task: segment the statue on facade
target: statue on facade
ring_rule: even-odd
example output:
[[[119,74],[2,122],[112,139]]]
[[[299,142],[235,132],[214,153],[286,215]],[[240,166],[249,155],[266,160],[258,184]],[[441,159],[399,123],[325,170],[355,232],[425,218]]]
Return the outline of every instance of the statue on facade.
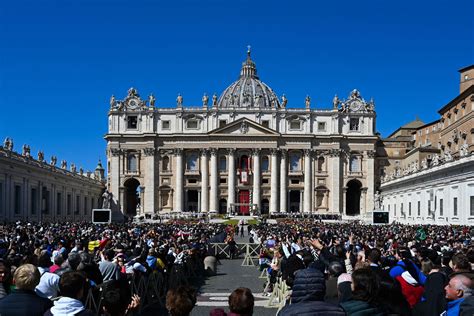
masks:
[[[76,165],[72,163],[70,169],[71,172],[76,173]]]
[[[12,139],[8,137],[4,140],[4,146],[3,146],[5,150],[10,151],[14,150],[13,149],[13,139]]]
[[[112,193],[111,193],[106,190],[102,195],[102,209],[110,209],[112,196]]]
[[[149,97],[149,103],[150,107],[154,107],[156,99],[153,95],[154,94],[150,94]]]
[[[202,103],[203,107],[207,107],[208,105],[209,98],[205,92],[202,98]]]
[[[307,95],[305,99],[305,106],[307,109],[310,108],[311,103],[311,99],[309,95]]]
[[[218,98],[216,93],[214,93],[212,97],[212,106],[215,107],[217,106],[217,98]]]
[[[469,147],[467,143],[468,142],[464,142],[460,149],[459,150],[459,156],[462,157],[468,156],[469,152],[468,151],[468,147]]]
[[[61,163],[61,169],[67,169],[67,161],[66,160],[62,160]]]
[[[421,168],[424,170],[428,168],[428,162],[426,158],[424,158],[421,163]]]
[[[22,156],[29,157],[30,157],[30,149],[29,145],[25,144],[24,143],[22,150]]]
[[[178,94],[177,99],[176,98],[177,105],[178,107],[182,107],[183,103],[183,96],[182,98],[181,94]]]
[[[84,174],[84,169],[81,167],[79,170],[79,174],[82,175]]]
[[[39,152],[38,150],[38,161],[43,162],[44,160],[44,152],[40,150]]]
[[[282,102],[282,104],[281,102],[282,107],[286,107],[288,101],[284,93],[281,98]]]
[[[381,196],[379,191],[377,190],[374,195],[374,210],[380,210],[382,205],[382,200],[383,200],[382,196]]]
[[[444,155],[444,160],[445,162],[449,162],[453,160],[453,159],[450,149],[446,149]]]
[[[131,87],[128,91],[128,95],[129,97],[138,96],[137,90],[135,88]]]
[[[440,164],[440,158],[438,154],[434,155],[434,156],[431,163],[433,165],[431,166],[436,166]]]
[[[333,99],[333,109],[338,109],[339,105],[341,102],[337,95],[338,94],[336,94]]]
[[[53,155],[52,157],[51,155],[50,165],[52,166],[56,166],[57,162],[57,157]]]
[[[112,95],[110,99],[110,107],[113,108],[116,106],[116,100],[114,95]]]
[[[370,112],[374,111],[375,107],[375,103],[372,97],[368,103],[366,103],[365,107],[368,112]]]
[[[358,90],[356,89],[355,89],[351,92],[350,97],[350,99],[355,99],[360,98],[360,94]]]

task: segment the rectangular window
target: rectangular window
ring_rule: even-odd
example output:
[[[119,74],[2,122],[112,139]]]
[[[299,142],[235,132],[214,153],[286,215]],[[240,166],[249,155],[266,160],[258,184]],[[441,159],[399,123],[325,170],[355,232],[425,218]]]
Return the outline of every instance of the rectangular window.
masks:
[[[453,216],[457,216],[458,214],[458,204],[457,206],[458,199],[459,198],[455,197],[453,199]]]
[[[189,129],[198,129],[198,121],[194,119],[192,120],[188,120],[186,123],[186,128]]]
[[[388,204],[388,212],[390,212],[390,204]]]
[[[397,211],[396,204],[394,204],[394,216],[398,215],[397,214]]]
[[[411,216],[412,214],[411,206],[411,202],[410,201],[408,207],[409,209],[408,210],[409,214],[407,215]]]
[[[428,203],[428,215],[431,216],[432,215],[431,212],[431,202],[430,201],[426,202]]]
[[[84,197],[83,210],[84,215],[87,215],[88,211],[87,212],[88,208],[88,198],[86,197]]]
[[[227,179],[225,178],[220,178],[219,182],[220,181],[219,183],[222,184],[226,184],[227,183]]]
[[[290,123],[290,130],[301,130],[301,121],[297,120],[292,120]]]
[[[262,184],[268,184],[269,183],[269,179],[267,178],[263,179],[262,180]]]
[[[127,128],[130,129],[137,129],[137,116],[128,116],[127,119]]]
[[[227,124],[227,120],[219,120],[219,128],[223,127]]]
[[[72,199],[70,194],[67,195],[66,209],[67,215],[70,215],[72,211]]]
[[[61,215],[62,209],[62,195],[61,193],[57,193],[56,211],[57,216],[58,215]]]
[[[0,182],[0,213],[3,213],[4,211],[3,202],[4,204],[3,191],[3,183]]]
[[[269,120],[263,120],[262,122],[262,126],[267,127],[265,128],[269,128]]]
[[[31,213],[32,215],[36,214],[37,206],[37,189],[35,188],[31,188]]]
[[[219,171],[224,172],[227,170],[227,160],[225,156],[221,156],[219,159]]]
[[[401,209],[400,207],[401,215],[401,216],[405,217],[404,210],[404,205],[405,204],[401,203]]]
[[[474,196],[470,196],[470,216],[474,216]],[[474,107],[474,104],[473,105]]]
[[[326,131],[326,122],[318,122],[318,131],[322,132],[325,131]]]
[[[421,216],[421,203],[419,200],[417,203],[417,212],[418,216]]]
[[[21,208],[21,201],[22,197],[21,186],[19,185],[15,185],[14,188],[14,213],[16,214],[20,214]]]
[[[350,121],[350,130],[353,131],[358,131],[359,129],[359,118],[351,118]]]
[[[439,203],[440,216],[443,216],[443,199],[441,199],[440,198]]]
[[[188,179],[188,183],[191,184],[196,184],[197,183],[197,179]]]
[[[162,121],[162,129],[165,130],[169,130],[170,128],[170,121],[168,120],[164,121]]]
[[[299,184],[300,182],[300,181],[296,179],[297,180],[293,179],[291,180],[291,184]]]
[[[80,211],[80,197],[78,194],[76,197],[75,213],[75,215],[79,215]]]
[[[350,160],[350,172],[360,172],[360,170],[359,157],[353,156]]]

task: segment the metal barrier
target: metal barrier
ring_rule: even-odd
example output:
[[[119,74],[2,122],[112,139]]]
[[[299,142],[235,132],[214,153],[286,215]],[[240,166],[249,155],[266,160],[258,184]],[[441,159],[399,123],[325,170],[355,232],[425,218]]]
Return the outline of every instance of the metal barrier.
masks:
[[[288,286],[287,286],[285,281],[280,277],[278,277],[276,282],[273,286],[273,290],[270,297],[266,307],[271,308],[278,308],[277,313],[284,307],[286,303],[290,293]]]
[[[261,245],[259,244],[252,244],[246,243],[244,244],[236,244],[235,253],[233,254],[233,258],[238,258],[242,254],[244,255],[244,259],[241,266],[258,266],[258,262]],[[221,259],[225,258],[230,259],[232,255],[230,249],[229,245],[225,243],[211,243],[209,246],[211,250],[210,251],[216,258]]]
[[[152,304],[159,304],[164,307],[167,289],[176,288],[182,285],[188,285],[192,279],[200,278],[203,274],[204,269],[200,258],[193,259],[189,258],[185,263],[178,265],[173,265],[168,273],[155,271],[149,274],[137,272],[130,276],[128,280],[132,295],[137,294],[141,299],[140,310]],[[85,307],[90,310],[96,315],[100,315],[102,311],[102,305],[104,290],[106,283],[93,288],[90,288],[86,296]]]

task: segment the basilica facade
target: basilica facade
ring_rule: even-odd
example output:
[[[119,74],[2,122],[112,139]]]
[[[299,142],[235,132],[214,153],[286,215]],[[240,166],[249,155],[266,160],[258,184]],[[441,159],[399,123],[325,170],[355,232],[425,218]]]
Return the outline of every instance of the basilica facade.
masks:
[[[375,131],[376,116],[373,101],[365,101],[357,90],[351,91],[345,99],[334,98],[326,109],[312,107],[310,96],[302,97],[300,102],[295,102],[277,94],[258,77],[256,65],[248,51],[237,80],[229,85],[220,95],[203,96],[200,106],[186,106],[182,95],[178,95],[174,107],[157,107],[154,95],[142,99],[136,88],[131,88],[123,99],[119,100],[112,96],[108,115],[107,152],[107,188],[113,197],[112,207],[128,216],[141,215],[150,217],[156,214],[190,212],[232,214],[284,214],[295,213],[357,216],[373,209],[377,169],[376,145],[380,140]]]

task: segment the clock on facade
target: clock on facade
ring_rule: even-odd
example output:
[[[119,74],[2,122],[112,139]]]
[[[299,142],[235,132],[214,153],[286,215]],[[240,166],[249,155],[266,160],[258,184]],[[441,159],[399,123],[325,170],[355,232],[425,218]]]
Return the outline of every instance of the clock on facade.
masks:
[[[361,101],[357,100],[355,100],[351,103],[350,107],[351,111],[356,112],[361,110],[363,105]]]
[[[132,109],[136,109],[138,107],[138,103],[137,100],[133,99],[130,99],[128,102],[128,107]]]

